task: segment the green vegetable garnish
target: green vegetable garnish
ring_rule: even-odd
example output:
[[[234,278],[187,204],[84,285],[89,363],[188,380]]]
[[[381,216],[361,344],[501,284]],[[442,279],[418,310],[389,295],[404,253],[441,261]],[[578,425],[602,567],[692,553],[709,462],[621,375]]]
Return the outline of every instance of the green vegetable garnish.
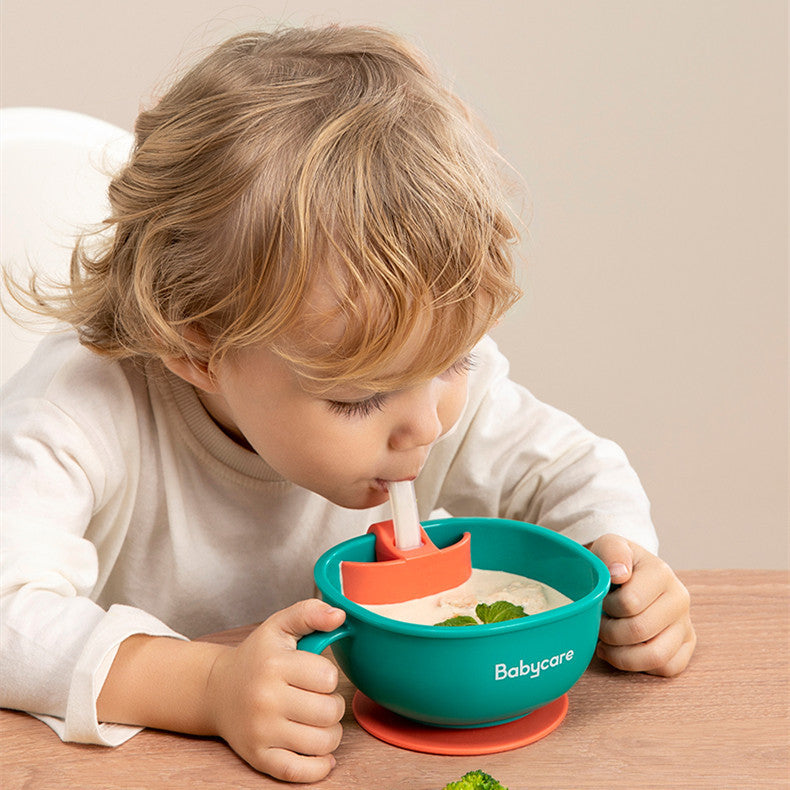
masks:
[[[481,624],[474,617],[467,615],[459,615],[461,616],[456,616],[435,624],[438,626],[461,626],[476,625]]]
[[[518,606],[506,601],[498,601],[490,605],[482,603],[476,607],[476,614],[482,623],[492,623],[515,619],[527,616],[522,606]]]
[[[443,790],[509,790],[488,774],[479,769],[466,774],[458,780],[447,784]]]
[[[469,615],[459,615],[435,624],[439,626],[465,626],[500,622],[528,616],[522,607],[506,601],[498,601],[490,605],[483,603],[478,604],[476,608],[477,619]]]

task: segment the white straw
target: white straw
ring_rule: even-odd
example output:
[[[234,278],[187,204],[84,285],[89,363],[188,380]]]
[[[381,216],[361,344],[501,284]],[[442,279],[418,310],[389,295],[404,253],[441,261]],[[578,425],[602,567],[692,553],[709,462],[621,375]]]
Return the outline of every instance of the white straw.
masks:
[[[418,548],[422,545],[419,518],[413,481],[407,480],[406,481],[390,482],[388,485],[394,525],[395,543],[399,550],[408,550]]]

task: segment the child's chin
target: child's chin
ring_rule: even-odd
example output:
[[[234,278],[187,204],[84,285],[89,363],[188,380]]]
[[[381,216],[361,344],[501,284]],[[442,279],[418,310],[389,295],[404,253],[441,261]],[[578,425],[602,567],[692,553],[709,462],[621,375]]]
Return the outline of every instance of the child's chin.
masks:
[[[364,505],[365,508],[375,507],[389,501],[389,494],[385,492],[377,491],[371,491],[369,495],[369,500],[368,504]]]
[[[389,497],[388,492],[371,487],[365,491],[338,497],[331,500],[336,504],[349,509],[361,510],[372,508],[380,505],[388,501]]]

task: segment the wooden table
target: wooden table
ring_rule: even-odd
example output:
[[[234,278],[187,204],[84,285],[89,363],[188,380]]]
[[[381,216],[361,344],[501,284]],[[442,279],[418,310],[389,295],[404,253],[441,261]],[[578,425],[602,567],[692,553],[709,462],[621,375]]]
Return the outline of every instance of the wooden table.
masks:
[[[297,786],[349,790],[438,790],[473,768],[483,768],[511,790],[550,788],[685,788],[790,788],[790,632],[789,575],[781,571],[719,570],[678,573],[691,591],[693,617],[700,641],[687,671],[674,680],[620,672],[596,659],[570,693],[570,710],[559,728],[541,741],[511,752],[479,757],[442,757],[409,752],[378,741],[361,729],[349,711],[354,689],[344,677],[340,689],[349,703],[344,722],[344,738],[336,754],[338,764],[330,776],[318,784]],[[176,788],[263,788],[288,786],[254,771],[221,741],[146,730],[118,748],[62,743],[46,725],[22,713],[0,710],[0,786],[6,790],[64,788],[86,790]],[[213,641],[238,642],[249,628],[217,634]]]

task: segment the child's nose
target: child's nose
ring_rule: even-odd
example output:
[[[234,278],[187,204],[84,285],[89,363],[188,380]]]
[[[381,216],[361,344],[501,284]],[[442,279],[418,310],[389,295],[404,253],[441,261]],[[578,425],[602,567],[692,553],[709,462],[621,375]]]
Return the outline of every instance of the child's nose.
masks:
[[[390,435],[390,447],[394,450],[406,450],[430,445],[438,439],[442,432],[442,425],[438,411],[439,402],[438,395],[434,388],[429,385],[414,390],[406,397],[401,402],[397,421]]]

